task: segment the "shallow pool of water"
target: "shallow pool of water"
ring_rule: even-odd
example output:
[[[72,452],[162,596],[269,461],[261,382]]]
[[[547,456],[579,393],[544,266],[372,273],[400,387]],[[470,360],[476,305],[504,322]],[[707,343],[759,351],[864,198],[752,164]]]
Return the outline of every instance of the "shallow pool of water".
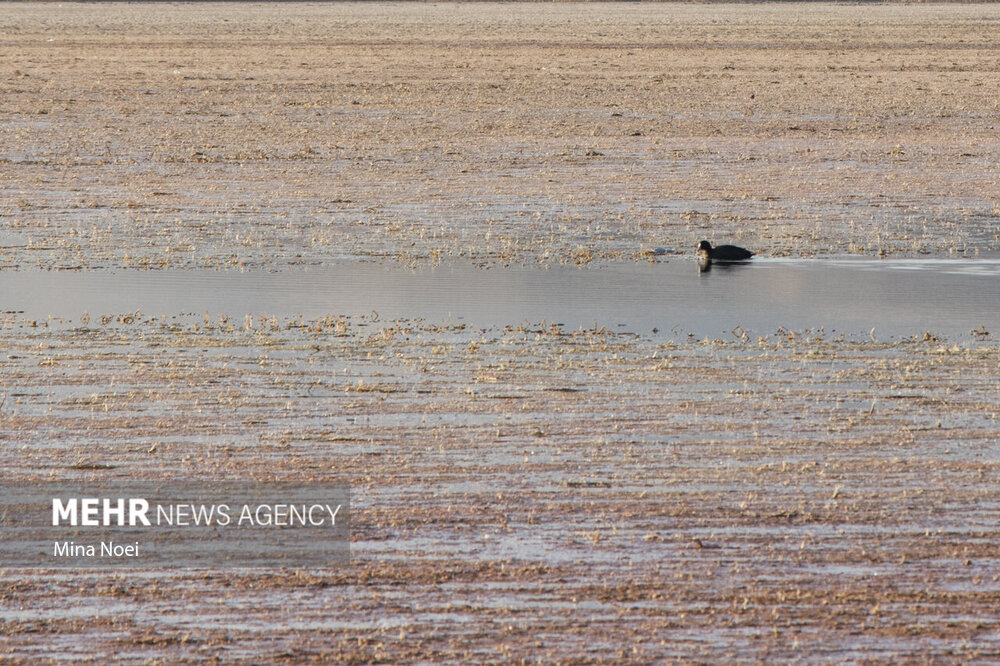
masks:
[[[991,338],[981,332],[1000,333],[1000,260],[804,260],[758,259],[744,265],[718,266],[702,274],[690,258],[671,258],[667,261],[588,266],[522,267],[483,269],[463,264],[413,270],[396,265],[344,262],[326,267],[274,272],[224,272],[192,270],[144,271],[0,271],[0,310],[40,319],[53,316],[78,324],[84,312],[93,317],[141,310],[147,316],[208,313],[242,318],[245,314],[314,317],[378,313],[379,319],[420,318],[436,323],[461,323],[482,327],[544,322],[562,324],[568,329],[597,327],[671,338],[687,336],[732,337],[734,329],[753,335],[773,334],[782,327],[789,330],[822,329],[826,334],[886,338],[931,333],[953,339]]]

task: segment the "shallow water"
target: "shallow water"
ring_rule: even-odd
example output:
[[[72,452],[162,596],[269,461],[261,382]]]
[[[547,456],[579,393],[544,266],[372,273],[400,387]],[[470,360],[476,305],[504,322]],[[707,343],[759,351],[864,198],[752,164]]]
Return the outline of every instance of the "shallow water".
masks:
[[[605,327],[615,331],[670,338],[743,335],[766,335],[780,330],[822,329],[825,334],[885,338],[931,333],[950,338],[973,338],[972,330],[1000,331],[1000,260],[804,260],[758,259],[743,265],[717,265],[701,274],[691,258],[673,258],[655,263],[482,269],[469,265],[451,265],[413,270],[399,266],[345,261],[328,267],[276,272],[225,272],[190,270],[144,271],[0,271],[1,310],[39,319],[54,317],[75,325],[86,312],[92,317],[138,311],[148,316],[187,314],[301,316],[305,317],[377,315],[381,321],[418,318],[437,323],[459,323],[485,327],[544,322],[563,324],[567,329]]]

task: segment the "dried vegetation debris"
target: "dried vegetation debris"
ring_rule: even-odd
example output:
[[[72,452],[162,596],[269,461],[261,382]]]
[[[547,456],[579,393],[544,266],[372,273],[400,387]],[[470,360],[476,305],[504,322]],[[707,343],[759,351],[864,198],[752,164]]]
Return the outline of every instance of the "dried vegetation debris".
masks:
[[[11,7],[0,20],[7,42],[0,49],[4,131],[0,135],[0,264],[7,266],[248,266],[322,263],[346,255],[424,262],[461,256],[492,263],[633,260],[655,246],[686,253],[703,236],[732,239],[770,254],[963,255],[997,251],[997,123],[996,9],[989,5],[934,7],[743,6],[739,7],[465,7],[456,12],[403,6],[381,13],[363,5],[259,7],[235,20],[224,6],[198,5],[180,13],[167,6],[73,8],[28,4]]]
[[[0,447],[5,479],[101,477],[341,479],[352,484],[352,563],[340,571],[59,574],[8,571],[0,574],[0,653],[15,661],[56,659],[269,662],[613,662],[862,659],[997,661],[999,349],[988,338],[965,346],[928,336],[890,342],[856,342],[809,332],[674,342],[596,330],[569,331],[545,324],[489,329],[338,315],[319,319],[151,317],[133,312],[89,315],[77,322],[0,317]],[[770,254],[971,254],[997,251],[997,10],[991,6],[793,6],[261,4],[235,17],[229,5],[62,5],[14,4],[0,14],[0,267],[294,266],[354,255],[421,263],[460,255],[489,263],[633,260],[688,251],[701,237],[724,237]]]
[[[995,523],[1000,352],[993,346],[962,346],[917,337],[894,342],[854,342],[782,331],[753,340],[664,341],[597,330],[568,331],[543,325],[489,329],[343,317],[315,320],[254,318],[253,326],[143,318],[80,329],[7,322],[0,368],[7,393],[0,419],[7,479],[128,475],[135,478],[338,478],[352,486],[352,564],[340,570],[287,572],[177,572],[144,576],[76,574],[65,577],[8,572],[4,579],[4,651],[20,658],[73,654],[77,642],[98,654],[281,661],[546,658],[603,661],[828,654],[846,659],[885,649],[900,657],[953,656],[987,659],[997,651],[993,613],[1000,594],[993,553],[1000,538]],[[601,642],[592,640],[600,626],[615,627]]]

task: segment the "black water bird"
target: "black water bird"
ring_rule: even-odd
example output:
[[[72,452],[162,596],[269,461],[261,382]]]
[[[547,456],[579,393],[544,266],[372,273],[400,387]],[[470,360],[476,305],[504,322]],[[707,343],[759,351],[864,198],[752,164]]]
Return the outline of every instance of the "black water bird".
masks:
[[[703,270],[707,269],[713,262],[722,263],[727,263],[744,262],[753,257],[755,253],[741,247],[730,245],[724,245],[713,247],[707,240],[701,240],[698,247],[697,254],[699,267]]]

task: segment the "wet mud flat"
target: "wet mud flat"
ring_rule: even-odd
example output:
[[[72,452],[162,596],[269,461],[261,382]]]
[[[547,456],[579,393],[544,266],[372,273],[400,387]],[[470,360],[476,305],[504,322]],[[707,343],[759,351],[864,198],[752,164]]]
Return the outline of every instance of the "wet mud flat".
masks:
[[[961,343],[921,336],[887,342],[837,340],[814,333],[782,331],[752,339],[665,340],[601,329],[568,330],[544,323],[488,328],[353,316],[302,318],[155,317],[127,312],[82,323],[28,321],[11,314],[3,320],[5,398],[0,409],[0,448],[5,479],[130,477],[155,479],[338,478],[352,487],[352,561],[338,569],[260,572],[232,570],[107,573],[4,571],[0,583],[3,654],[16,660],[61,659],[308,661],[472,661],[643,662],[673,658],[995,660],[1000,654],[998,550],[1000,349],[991,341]]]
[[[171,309],[83,307],[0,314],[0,458],[3,482],[83,478],[343,480],[352,488],[352,562],[338,569],[259,572],[235,570],[95,573],[0,570],[0,654],[12,660],[312,662],[631,662],[751,659],[995,661],[1000,658],[997,453],[1000,358],[993,321],[922,325],[887,336],[844,337],[822,327],[727,327],[707,337],[651,327],[561,326],[558,318],[509,316],[481,327],[425,311],[403,319],[320,304],[307,314],[203,311],[194,298]],[[783,270],[780,257],[806,255],[966,258],[996,255],[999,10],[994,6],[806,6],[261,4],[75,5],[6,5],[0,16],[0,266],[6,271],[243,268],[289,272],[353,259],[429,266],[458,258],[477,264],[617,264],[678,259],[702,238],[745,244],[766,258],[750,277]],[[702,285],[723,294],[741,275],[714,270]]]
[[[631,260],[650,247],[689,252],[700,239],[735,241],[772,256],[816,255],[965,256],[998,252],[997,141],[1000,35],[997,5],[898,6],[770,5],[526,5],[258,4],[235,13],[229,5],[17,4],[0,15],[0,219],[0,266],[183,267],[319,264],[348,255],[425,262],[464,256],[488,263],[585,263],[593,259]]]

